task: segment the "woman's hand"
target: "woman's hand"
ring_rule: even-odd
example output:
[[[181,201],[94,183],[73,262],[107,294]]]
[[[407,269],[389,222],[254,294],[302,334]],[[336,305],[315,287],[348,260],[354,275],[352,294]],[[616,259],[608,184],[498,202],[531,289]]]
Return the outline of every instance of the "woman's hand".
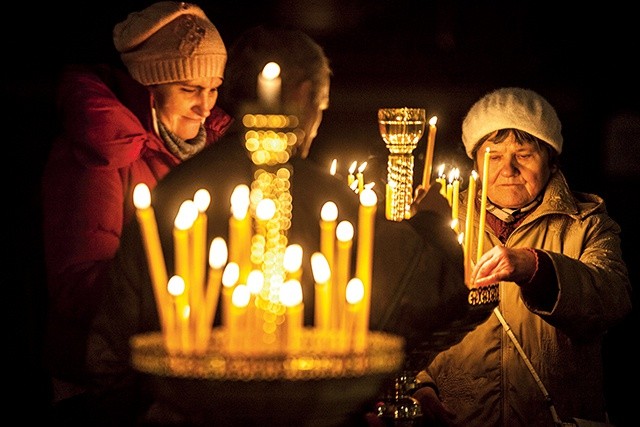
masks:
[[[435,391],[432,387],[427,386],[419,389],[411,396],[420,402],[424,420],[426,425],[433,426],[451,426],[454,418],[454,413],[449,410],[438,397]]]
[[[529,282],[533,277],[537,269],[537,259],[536,255],[532,250],[525,248],[512,249],[499,246],[495,246],[488,251],[483,255],[475,266],[472,272],[472,282],[475,286],[480,287],[487,286],[502,281],[512,281],[521,284]]]

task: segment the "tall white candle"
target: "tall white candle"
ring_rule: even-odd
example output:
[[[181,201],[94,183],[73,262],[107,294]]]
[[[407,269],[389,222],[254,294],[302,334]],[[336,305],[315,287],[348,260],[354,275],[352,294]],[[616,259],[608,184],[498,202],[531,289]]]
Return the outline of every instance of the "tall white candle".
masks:
[[[258,97],[262,106],[272,111],[276,111],[279,109],[281,88],[280,66],[274,62],[269,62],[264,67],[258,77],[257,90]]]

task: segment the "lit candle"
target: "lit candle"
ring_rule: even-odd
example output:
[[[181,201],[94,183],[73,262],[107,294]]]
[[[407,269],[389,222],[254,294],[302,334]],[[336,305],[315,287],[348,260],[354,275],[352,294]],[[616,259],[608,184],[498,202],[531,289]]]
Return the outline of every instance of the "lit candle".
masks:
[[[332,326],[337,329],[343,326],[345,321],[345,312],[344,308],[345,302],[345,290],[351,275],[351,264],[353,241],[354,231],[354,227],[349,221],[343,220],[336,226],[337,249],[333,282],[332,303],[332,307],[336,307],[332,311]]]
[[[435,141],[437,117],[433,116],[429,121],[429,129],[427,141],[427,148],[425,158],[425,164],[423,174],[422,187],[428,189],[432,172],[432,165]]]
[[[446,176],[444,172],[445,166],[445,164],[441,164],[439,167],[438,172],[438,176],[435,181],[441,184],[440,193],[443,197],[447,198],[447,187]]]
[[[181,205],[174,221],[174,228],[173,232],[175,256],[175,273],[184,279],[187,291],[186,296],[188,299],[190,295],[190,289],[192,277],[191,262],[192,256],[189,243],[189,235],[197,214],[197,209],[193,200],[186,200]]]
[[[206,349],[210,335],[210,332],[216,312],[219,298],[223,268],[227,261],[228,255],[227,245],[224,239],[219,236],[213,239],[209,249],[208,259],[209,267],[203,307],[204,315],[200,316],[199,326],[196,334],[197,336],[196,342],[198,346],[200,353]]]
[[[179,345],[180,351],[184,354],[189,354],[192,348],[189,321],[190,310],[186,290],[186,285],[182,277],[175,275],[169,279],[167,286],[168,293],[174,297],[175,305],[175,316],[177,320],[177,328],[179,340]]]
[[[465,260],[464,264],[465,272],[465,283],[470,286],[470,276],[473,260],[471,249],[471,244],[473,240],[473,225],[475,217],[475,208],[476,184],[478,177],[478,173],[473,169],[469,178],[469,183],[467,191],[467,206],[464,239],[464,254]]]
[[[320,250],[327,260],[330,271],[334,271],[335,255],[335,235],[337,223],[338,211],[336,203],[328,200],[322,207],[320,215],[321,216],[320,225],[321,234],[320,239]],[[330,283],[330,287],[334,286]]]
[[[166,334],[173,330],[174,320],[173,311],[169,310],[169,302],[166,296],[166,285],[168,280],[165,262],[158,233],[157,224],[153,208],[151,207],[150,192],[146,184],[140,183],[135,186],[133,194],[133,198],[136,209],[136,216],[141,229],[144,247],[149,266],[148,267],[153,287],[154,295],[158,309],[159,318],[162,329]]]
[[[458,230],[459,202],[460,180],[460,172],[458,168],[453,169],[452,198],[451,206],[452,208],[452,220],[456,222],[453,227],[452,227],[457,234]]]
[[[333,159],[331,163],[330,170],[330,174],[333,176],[335,176],[337,169],[337,159]]]
[[[345,300],[347,304],[346,317],[344,332],[344,341],[349,345],[351,350],[355,352],[362,352],[365,348],[368,325],[361,321],[363,320],[359,314],[362,310],[362,305],[364,302],[364,295],[365,293],[364,286],[361,280],[357,278],[353,278],[348,283],[346,289]]]
[[[231,298],[230,314],[229,318],[228,333],[229,351],[234,352],[244,349],[245,337],[247,322],[246,315],[248,306],[250,299],[250,292],[246,284],[238,284],[233,291]]]
[[[354,161],[350,166],[348,170],[348,181],[347,183],[349,187],[351,187],[355,180],[355,176],[354,174],[356,170],[357,166],[357,161]]]
[[[303,249],[301,245],[297,244],[291,244],[286,247],[283,260],[283,266],[287,275],[287,279],[291,281],[291,279],[300,281],[302,273],[302,268],[301,270],[303,255]]]
[[[206,211],[209,206],[211,199],[210,193],[205,189],[199,189],[194,195],[193,201],[196,208],[196,216],[191,229],[192,258],[190,259],[191,265],[191,276],[190,299],[193,312],[199,315],[203,312],[200,306],[204,301],[204,284],[206,260],[205,256],[207,243],[207,218]]]
[[[240,272],[238,264],[234,262],[229,262],[223,270],[222,279],[222,302],[221,306],[222,312],[222,322],[223,326],[228,327],[230,323],[233,290],[238,282]]]
[[[367,165],[367,162],[364,162],[358,167],[358,171],[356,175],[356,178],[358,182],[358,192],[359,194],[363,191],[364,187],[364,176],[363,174],[365,169]]]
[[[231,196],[231,216],[229,220],[229,260],[238,264],[240,268],[240,281],[245,282],[251,268],[250,252],[251,250],[251,218],[248,213],[250,202],[250,190],[248,186],[243,184],[235,187]]]
[[[331,272],[326,257],[320,252],[314,252],[310,260],[315,283],[315,291],[314,326],[322,330],[326,330],[330,329],[331,323],[331,302],[332,298],[331,291],[331,287],[329,281],[331,277]]]
[[[360,204],[358,218],[358,239],[356,261],[356,276],[362,281],[364,288],[364,296],[362,314],[361,312],[362,320],[366,325],[368,330],[371,299],[371,283],[375,219],[377,198],[375,192],[369,189],[365,189],[360,195]]]
[[[304,319],[303,315],[304,307],[301,283],[295,280],[290,280],[283,283],[280,290],[280,300],[285,307],[285,322],[283,331],[285,336],[286,349],[290,352],[296,352],[300,350],[301,346],[301,338]]]
[[[476,264],[483,254],[484,236],[486,217],[487,194],[488,188],[489,165],[490,157],[490,148],[487,146],[484,156],[482,175],[482,181],[481,202],[479,214],[478,237]]]
[[[274,62],[269,62],[264,67],[258,77],[257,88],[258,97],[262,106],[270,110],[278,110],[280,102],[281,80],[280,74],[281,70],[279,65]]]

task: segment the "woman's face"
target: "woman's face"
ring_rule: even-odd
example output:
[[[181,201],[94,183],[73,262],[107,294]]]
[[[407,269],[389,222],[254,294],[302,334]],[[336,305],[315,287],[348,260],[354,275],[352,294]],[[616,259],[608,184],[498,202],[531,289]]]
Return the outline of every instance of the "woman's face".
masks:
[[[180,82],[155,85],[149,87],[154,99],[157,117],[167,129],[182,139],[188,140],[197,136],[200,126],[210,114],[218,98],[218,89],[222,82],[222,78],[204,78]]]
[[[476,154],[476,160],[481,177],[483,173],[484,154],[488,147],[490,151],[490,156],[488,178],[487,196],[490,201],[500,207],[517,209],[527,205],[539,195],[546,185],[551,174],[555,168],[550,168],[548,151],[544,149],[538,144],[527,142],[521,144],[517,142],[512,132],[502,143],[493,143],[494,132],[479,148]]]

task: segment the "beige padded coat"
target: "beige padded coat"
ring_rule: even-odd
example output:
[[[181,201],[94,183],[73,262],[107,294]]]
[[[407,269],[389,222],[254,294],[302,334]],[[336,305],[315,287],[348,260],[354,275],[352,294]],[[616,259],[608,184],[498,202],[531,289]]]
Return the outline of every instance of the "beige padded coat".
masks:
[[[501,282],[499,308],[548,390],[562,421],[572,417],[603,420],[605,411],[601,349],[602,339],[607,330],[631,311],[631,289],[626,266],[622,260],[618,224],[608,216],[603,199],[594,195],[571,192],[561,172],[555,172],[545,190],[542,203],[513,232],[506,241],[507,248],[531,247],[543,250],[552,260],[558,284],[558,290],[552,310],[544,310],[525,297],[514,282]],[[437,356],[429,366],[423,380],[434,381],[445,404],[457,414],[456,426],[554,426],[551,413],[538,386],[496,316],[492,314],[487,320],[472,331],[458,344]],[[501,243],[487,226],[484,245],[485,250]],[[460,206],[462,224],[466,215],[466,206]],[[461,204],[468,198],[461,195]]]

